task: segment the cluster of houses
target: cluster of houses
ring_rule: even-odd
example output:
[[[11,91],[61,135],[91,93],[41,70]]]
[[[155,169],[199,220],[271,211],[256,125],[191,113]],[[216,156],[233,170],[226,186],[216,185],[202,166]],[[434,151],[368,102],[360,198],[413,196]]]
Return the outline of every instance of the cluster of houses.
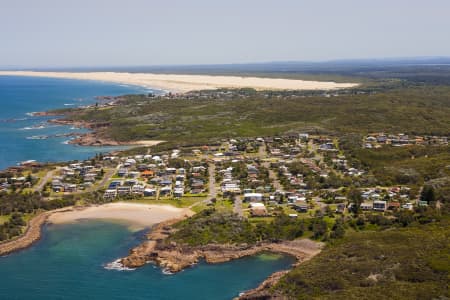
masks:
[[[393,187],[388,189],[374,188],[367,189],[363,190],[361,194],[363,201],[360,206],[361,209],[367,211],[373,210],[374,211],[381,211],[403,209],[413,210],[413,204],[410,199],[409,195],[410,189],[407,187]],[[420,205],[426,205],[426,203],[417,203]]]
[[[160,155],[137,155],[125,157],[111,156],[102,157],[100,161],[73,163],[58,168],[50,183],[52,191],[70,193],[91,187],[103,178],[103,182],[108,185],[102,197],[111,200],[120,197],[155,197],[179,198],[189,195],[205,196],[209,175],[219,179],[220,191],[224,197],[239,196],[247,205],[251,216],[257,217],[270,215],[270,211],[278,206],[289,207],[291,212],[307,212],[315,207],[323,208],[327,206],[318,195],[319,190],[310,186],[311,180],[321,180],[325,177],[338,173],[344,176],[362,176],[364,172],[351,167],[337,147],[335,140],[322,136],[311,136],[305,133],[277,137],[233,139],[215,145],[205,146],[198,149],[192,149],[192,153],[178,150],[173,150]],[[409,197],[409,188],[394,188],[386,189],[370,188],[362,191],[361,210],[382,211],[393,209],[412,209],[413,205]],[[16,186],[31,186],[30,178],[19,176],[0,179],[0,190]],[[366,138],[370,142],[396,144],[398,140],[412,142],[406,135],[389,136],[385,141],[380,133]],[[336,212],[343,213],[348,209],[348,200],[340,194],[341,198],[331,203],[337,203]],[[423,141],[444,143],[447,139],[435,137],[423,137]],[[215,163],[217,174],[208,174],[208,163]],[[301,167],[303,174],[293,169],[300,164],[307,168]],[[104,167],[108,173],[108,182],[104,176]],[[115,172],[112,177],[112,171],[115,167]]]
[[[51,185],[52,191],[57,193],[62,192],[71,193],[91,187],[95,182],[103,177],[103,169],[101,165],[94,166],[89,163],[81,163],[73,163],[63,167],[58,170],[58,174],[52,178]]]
[[[335,169],[341,171],[344,175],[357,177],[362,175],[366,172],[362,170],[352,167],[348,165],[348,162],[344,155],[338,155],[337,157],[332,159],[331,161]]]
[[[20,163],[16,166],[10,167],[0,172],[0,191],[5,191],[9,189],[22,189],[31,187],[38,181],[38,177],[33,174],[39,169],[42,165],[34,160],[29,160]],[[24,174],[30,174],[25,176]]]
[[[240,181],[239,179],[234,179],[232,173],[233,167],[231,166],[224,169],[218,171],[222,175],[222,179],[221,190],[224,195],[227,194],[241,194]]]
[[[38,178],[26,176],[20,176],[16,177],[12,176],[14,177],[1,177],[0,180],[0,191],[9,190],[7,189],[13,188],[17,189],[30,188],[33,184],[33,182]]]
[[[382,145],[390,145],[396,147],[415,145],[448,145],[449,137],[445,136],[432,136],[428,135],[422,136],[413,136],[406,134],[401,133],[397,134],[374,133],[365,137],[363,147],[369,149],[382,147]]]
[[[104,198],[109,199],[113,199],[120,196],[125,196],[132,195],[148,197],[170,197],[181,198],[188,192],[191,194],[202,194],[205,190],[207,168],[200,163],[189,168],[179,167],[177,168],[169,166],[169,160],[179,158],[180,150],[173,150],[172,155],[137,155],[133,157],[123,158],[121,163],[117,167],[116,179],[111,182],[104,194]]]

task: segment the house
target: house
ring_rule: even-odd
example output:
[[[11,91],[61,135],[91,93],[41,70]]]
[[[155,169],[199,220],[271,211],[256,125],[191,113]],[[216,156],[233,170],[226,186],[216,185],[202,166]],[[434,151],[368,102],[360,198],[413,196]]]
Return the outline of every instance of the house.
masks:
[[[176,174],[176,168],[166,168],[166,173],[169,174]]]
[[[117,187],[122,185],[122,182],[120,181],[113,181],[109,184],[108,189],[115,189],[113,190],[117,189]]]
[[[363,202],[365,203],[361,203],[360,208],[363,210],[372,210],[373,208],[373,204],[368,202]]]
[[[380,211],[385,211],[387,208],[387,202],[385,201],[379,200],[377,200],[373,202],[373,210]]]
[[[251,203],[250,206],[250,212],[251,216],[256,217],[266,216],[267,214],[267,210],[264,204],[262,203]]]
[[[178,181],[182,181],[182,183],[185,179],[185,175],[176,175],[175,180]]]
[[[338,203],[336,209],[336,213],[344,213],[345,211],[345,207],[347,206],[343,203]]]
[[[144,190],[144,196],[147,197],[155,196],[156,195],[156,191],[155,189],[147,188],[145,189]]]
[[[113,199],[117,197],[117,193],[116,189],[107,189],[104,194],[103,197],[105,199]]]
[[[132,171],[128,173],[128,177],[133,178],[138,178],[140,175],[140,173],[136,171]]]
[[[192,168],[192,172],[196,172],[196,173],[205,171],[207,169],[203,166],[195,166]]]
[[[389,210],[393,210],[400,209],[400,207],[401,207],[399,202],[389,202],[387,206],[388,211]]]
[[[263,199],[263,195],[260,193],[245,193],[244,196],[244,202],[261,202]]]
[[[170,194],[172,189],[171,188],[170,186],[165,186],[160,189],[160,194],[161,196],[168,195]]]
[[[64,190],[64,186],[60,179],[53,179],[52,182],[52,190],[55,192],[63,192]]]
[[[297,202],[293,204],[293,209],[299,212],[307,212],[308,210],[308,206],[306,202],[304,201],[297,201]]]
[[[93,182],[91,183],[95,182],[96,176],[96,174],[89,173],[87,174],[83,177],[83,181],[86,182]]]
[[[402,205],[402,208],[405,209],[412,210],[413,208],[413,207],[412,203],[404,203],[406,204]]]
[[[271,155],[274,156],[278,156],[282,155],[281,150],[279,149],[271,149],[270,152]]]
[[[196,189],[202,189],[204,188],[204,184],[203,180],[197,179],[192,179],[190,184],[191,188]]]
[[[65,192],[76,192],[77,190],[77,185],[75,184],[66,184],[64,187]]]
[[[337,151],[337,150],[334,145],[333,143],[329,142],[327,143],[326,143],[319,145],[319,150],[322,151]]]
[[[133,185],[131,190],[133,194],[140,194],[142,195],[144,193],[145,187],[144,185],[140,184],[135,184],[137,185]]]
[[[150,170],[145,170],[141,172],[140,176],[143,178],[150,178],[154,177],[155,174],[154,171]]]
[[[118,172],[117,173],[118,176],[120,177],[124,177],[128,175],[128,169],[126,168],[119,168]]]
[[[158,183],[162,186],[168,186],[172,184],[172,180],[168,179],[164,179],[162,180]]]
[[[118,195],[126,195],[130,194],[131,190],[131,187],[129,186],[123,185],[125,186],[119,186],[117,187],[117,191]]]
[[[180,198],[182,197],[184,193],[184,189],[182,188],[175,188],[174,191],[174,197]]]
[[[190,193],[193,194],[200,194],[204,191],[201,189],[191,189]]]

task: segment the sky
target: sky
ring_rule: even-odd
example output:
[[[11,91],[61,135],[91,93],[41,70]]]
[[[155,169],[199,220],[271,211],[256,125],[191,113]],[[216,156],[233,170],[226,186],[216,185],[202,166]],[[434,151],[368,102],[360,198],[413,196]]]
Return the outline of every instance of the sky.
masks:
[[[220,64],[281,61],[320,61],[343,59],[430,56],[450,56],[450,1],[444,0],[223,0],[0,0],[0,66],[38,67],[91,66],[139,66],[193,64]]]

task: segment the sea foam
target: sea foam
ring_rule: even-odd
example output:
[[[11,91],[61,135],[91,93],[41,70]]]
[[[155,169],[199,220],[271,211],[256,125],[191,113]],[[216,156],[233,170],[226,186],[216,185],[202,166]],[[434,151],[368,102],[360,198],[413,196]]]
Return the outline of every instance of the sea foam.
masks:
[[[118,259],[114,261],[106,264],[105,266],[104,264],[104,269],[110,270],[123,271],[132,271],[136,269],[132,268],[129,268],[124,266],[120,261],[122,259]]]

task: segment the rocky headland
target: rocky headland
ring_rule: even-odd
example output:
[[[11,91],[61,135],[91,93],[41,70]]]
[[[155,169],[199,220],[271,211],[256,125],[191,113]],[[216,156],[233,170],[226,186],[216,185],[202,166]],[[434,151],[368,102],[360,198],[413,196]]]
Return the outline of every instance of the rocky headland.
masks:
[[[155,226],[147,235],[145,240],[138,246],[132,249],[127,257],[123,258],[118,261],[126,268],[135,268],[140,267],[148,263],[154,263],[168,272],[175,273],[196,264],[202,259],[209,263],[219,263],[254,255],[263,252],[270,252],[286,254],[294,256],[297,260],[296,265],[310,259],[321,251],[323,244],[306,239],[299,239],[291,241],[284,241],[277,243],[262,242],[255,245],[210,244],[202,246],[191,246],[179,244],[168,239],[171,234],[176,230],[172,225],[180,221],[180,219],[176,219],[164,222]],[[257,288],[242,295],[243,299],[251,299],[252,295],[261,295],[267,292],[267,288],[272,286],[288,271],[282,271],[273,274]]]

